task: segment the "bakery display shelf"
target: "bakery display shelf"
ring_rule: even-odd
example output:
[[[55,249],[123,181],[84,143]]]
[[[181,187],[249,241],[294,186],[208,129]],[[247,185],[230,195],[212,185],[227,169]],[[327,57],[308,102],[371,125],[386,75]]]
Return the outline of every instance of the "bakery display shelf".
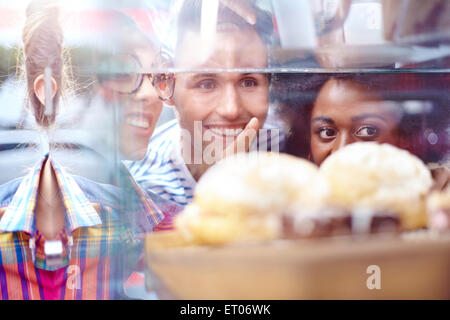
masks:
[[[426,236],[418,236],[391,238],[356,238],[343,237],[332,239],[308,240],[282,240],[265,243],[243,243],[218,247],[199,246],[166,248],[177,244],[173,242],[168,243],[169,234],[156,234],[146,236],[146,287],[148,291],[156,292],[161,299],[450,299],[450,235],[434,237]],[[368,289],[376,284],[373,271],[378,269],[379,288]]]

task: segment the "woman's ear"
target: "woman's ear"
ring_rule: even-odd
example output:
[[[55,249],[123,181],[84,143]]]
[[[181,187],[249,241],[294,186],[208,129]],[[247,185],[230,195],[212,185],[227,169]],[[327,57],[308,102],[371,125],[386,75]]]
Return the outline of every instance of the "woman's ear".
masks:
[[[154,85],[160,100],[164,101],[166,105],[173,106],[175,105],[173,98],[175,87],[176,80],[174,75],[172,74],[165,74],[159,77],[158,77],[156,81],[154,81]]]
[[[45,91],[45,79],[43,74],[41,74],[35,79],[34,84],[34,93],[43,106],[44,105],[45,105],[46,96]],[[57,90],[57,84],[54,78],[52,76],[51,78],[52,96],[52,100],[56,94]]]
[[[164,98],[161,97],[161,95],[160,95],[160,99],[168,106],[174,107],[175,105],[175,103],[173,97],[173,90],[169,97],[164,99]]]

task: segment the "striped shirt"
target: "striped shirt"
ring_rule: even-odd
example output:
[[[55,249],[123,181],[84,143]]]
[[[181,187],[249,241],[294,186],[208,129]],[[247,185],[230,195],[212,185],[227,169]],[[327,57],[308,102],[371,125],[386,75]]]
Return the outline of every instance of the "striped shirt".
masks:
[[[122,201],[128,226],[140,237],[151,230],[156,231],[163,231],[173,229],[173,217],[184,208],[175,202],[165,199],[149,190],[145,191],[136,182],[128,170],[123,165],[123,178],[121,182],[122,194]],[[151,215],[147,213],[152,213]]]
[[[123,282],[131,272],[133,254],[141,250],[141,244],[124,221],[120,199],[121,189],[115,186],[95,183],[87,179],[70,175],[53,160],[51,160],[56,176],[65,213],[66,229],[60,236],[63,246],[61,257],[55,265],[45,254],[43,248],[46,241],[35,227],[35,211],[37,200],[40,174],[44,159],[24,178],[19,178],[0,186],[0,299],[117,299],[123,297]],[[145,220],[153,228],[164,216],[150,208],[146,212],[147,216]]]
[[[131,161],[125,163],[137,182],[146,191],[152,192],[165,199],[174,202],[183,207],[190,203],[193,199],[194,191],[197,183],[188,169],[182,156],[180,143],[181,135],[181,130],[177,120],[172,120],[158,127],[155,133],[150,140],[149,146],[145,158],[139,161]],[[268,151],[281,151],[285,138],[284,132],[279,126],[266,122],[261,131],[257,142],[252,149]]]

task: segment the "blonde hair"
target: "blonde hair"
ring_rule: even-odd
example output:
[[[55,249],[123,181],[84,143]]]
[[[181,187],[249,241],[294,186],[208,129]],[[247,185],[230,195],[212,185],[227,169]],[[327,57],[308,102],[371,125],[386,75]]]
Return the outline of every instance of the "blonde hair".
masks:
[[[70,57],[67,52],[63,47],[63,33],[60,21],[60,11],[57,0],[33,0],[26,9],[26,20],[22,35],[23,46],[23,52],[19,52],[19,59],[21,60],[18,64],[19,68],[18,72],[27,84],[27,97],[26,104],[31,107],[38,125],[44,127],[48,127],[54,123],[58,108],[59,102],[63,92],[70,87],[70,81],[72,73],[70,66]],[[45,115],[45,105],[42,104],[34,92],[34,82],[36,78],[43,73],[48,66],[51,70],[53,79],[56,81],[57,87],[56,93],[53,99],[53,112],[49,115]]]

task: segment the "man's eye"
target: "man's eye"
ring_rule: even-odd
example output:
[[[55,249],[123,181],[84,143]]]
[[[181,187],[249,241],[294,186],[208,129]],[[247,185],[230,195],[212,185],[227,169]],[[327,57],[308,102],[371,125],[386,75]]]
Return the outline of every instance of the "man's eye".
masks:
[[[199,89],[208,90],[214,89],[216,86],[215,82],[211,80],[204,80],[206,81],[201,81],[197,86]]]
[[[241,86],[246,88],[250,87],[254,87],[257,86],[257,81],[254,79],[243,79],[241,82]]]
[[[322,128],[319,130],[319,134],[320,138],[325,139],[327,140],[332,139],[336,137],[336,130],[332,128]]]
[[[355,133],[356,136],[364,138],[374,138],[378,136],[379,132],[378,128],[370,126],[366,126],[359,128]]]

